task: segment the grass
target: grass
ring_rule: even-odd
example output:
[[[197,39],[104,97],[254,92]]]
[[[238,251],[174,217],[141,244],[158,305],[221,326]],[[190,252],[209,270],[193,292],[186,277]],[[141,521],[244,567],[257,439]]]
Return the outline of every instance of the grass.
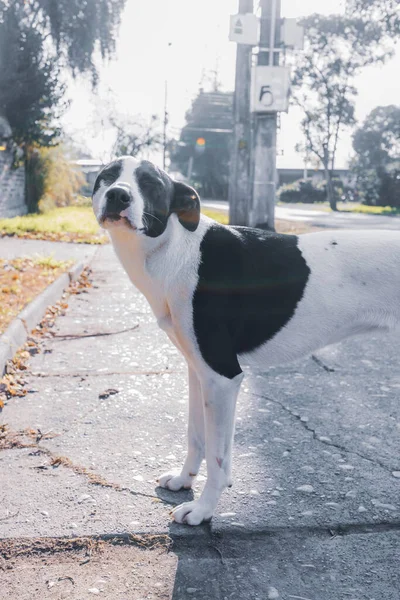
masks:
[[[21,258],[10,260],[0,259],[0,334],[2,334],[10,323],[19,312],[59,276],[69,268],[74,261],[57,261],[51,256],[36,256],[38,257]]]
[[[307,233],[320,230],[321,228],[313,227],[303,222],[299,222],[282,220],[277,219],[275,222],[275,228],[278,233],[293,234],[297,235],[298,234]],[[203,209],[202,212],[207,216],[223,224],[228,224],[229,222],[228,213],[223,211]]]
[[[0,236],[13,236],[28,239],[35,239],[81,243],[98,244],[108,243],[108,237],[100,228],[96,220],[91,207],[73,207],[57,208],[47,212],[5,219],[0,219]],[[301,223],[277,220],[276,229],[282,233],[304,233],[315,229]],[[204,209],[202,213],[219,222],[225,224],[229,223],[228,212]]]
[[[91,207],[66,207],[64,208],[57,208],[44,213],[34,214],[21,216],[8,219],[0,219],[0,235],[21,237],[27,239],[36,239],[96,244],[108,243],[108,238],[101,230],[95,218],[93,211]]]
[[[202,208],[202,213],[212,219],[218,222],[226,225],[229,224],[229,219],[228,212],[215,210],[203,209]]]
[[[341,212],[347,212],[367,214],[375,215],[394,216],[400,214],[400,209],[388,206],[370,206],[361,204],[349,203],[350,204],[343,203],[339,203],[338,207]]]

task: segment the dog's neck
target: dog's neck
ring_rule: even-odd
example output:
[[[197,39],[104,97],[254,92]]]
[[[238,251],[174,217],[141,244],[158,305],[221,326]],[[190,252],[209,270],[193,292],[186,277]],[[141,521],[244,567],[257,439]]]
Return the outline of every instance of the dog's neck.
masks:
[[[181,238],[188,234],[179,223],[177,218],[173,217],[169,219],[167,228],[159,237],[153,238],[138,233],[127,227],[116,227],[109,231],[116,254],[132,282],[147,299],[157,319],[162,319],[169,311],[167,299],[169,287],[179,265],[177,264],[180,245],[185,243]]]
[[[161,320],[170,314],[171,298],[176,300],[171,304],[177,305],[176,298],[191,296],[197,283],[200,244],[205,232],[213,221],[202,215],[197,229],[194,233],[187,230],[180,224],[176,215],[171,215],[166,229],[160,236],[153,238],[139,234],[126,227],[115,227],[110,232],[115,252],[132,282],[147,299],[157,319]]]

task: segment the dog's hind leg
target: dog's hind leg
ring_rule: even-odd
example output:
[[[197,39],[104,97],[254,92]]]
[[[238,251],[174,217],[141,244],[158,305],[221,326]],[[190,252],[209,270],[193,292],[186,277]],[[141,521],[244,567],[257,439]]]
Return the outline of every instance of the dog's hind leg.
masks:
[[[204,458],[205,446],[205,433],[203,403],[200,383],[194,370],[189,365],[188,370],[189,392],[188,438],[188,453],[180,474],[176,472],[168,473],[164,474],[158,479],[160,486],[175,491],[183,488],[187,489],[191,487],[198,473],[201,463]]]
[[[192,525],[198,525],[203,521],[211,518],[224,489],[231,484],[232,454],[236,401],[243,377],[243,372],[230,379],[209,371],[207,375],[201,378],[201,384],[204,407],[207,472],[207,480],[203,492],[197,501],[185,503],[174,509],[173,514],[175,521]]]

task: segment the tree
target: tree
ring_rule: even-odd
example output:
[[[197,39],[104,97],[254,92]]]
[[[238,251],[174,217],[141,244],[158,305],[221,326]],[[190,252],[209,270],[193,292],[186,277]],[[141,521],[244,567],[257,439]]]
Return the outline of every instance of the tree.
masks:
[[[70,68],[74,74],[90,72],[94,83],[98,80],[98,74],[93,58],[98,45],[103,58],[111,56],[115,49],[115,38],[121,12],[126,0],[18,0],[0,0],[0,111],[9,121],[12,127],[20,129],[14,136],[21,138],[24,130],[23,123],[27,124],[27,139],[37,136],[39,144],[44,142],[40,128],[43,117],[47,126],[52,107],[57,111],[65,89],[59,82],[61,69]],[[17,111],[18,119],[14,118]]]
[[[64,108],[62,100],[65,89],[64,85],[59,82],[59,69],[54,58],[45,55],[42,35],[38,32],[24,24],[21,6],[17,3],[8,5],[0,14],[0,114],[5,116],[10,124],[14,142],[21,147],[27,147],[34,143],[43,146],[49,146],[60,135],[60,130],[56,123],[57,114]]]
[[[147,123],[138,117],[134,120],[132,117],[119,115],[114,112],[109,117],[111,126],[114,130],[115,134],[115,141],[111,153],[111,158],[115,156],[129,155],[134,157],[143,155],[143,153],[159,148],[162,142],[162,137],[158,123],[157,116],[153,115]]]
[[[202,195],[207,197],[226,198],[228,191],[230,148],[232,127],[232,111],[233,97],[232,93],[215,92],[205,92],[201,89],[198,95],[194,100],[191,108],[186,114],[186,123],[181,132],[180,139],[175,145],[175,149],[171,153],[171,158],[173,165],[192,180],[193,184],[199,187]]]
[[[366,66],[375,63],[384,62],[391,53],[391,49],[382,44],[382,29],[379,23],[351,15],[337,15],[325,16],[314,14],[301,21],[305,28],[306,38],[305,50],[296,62],[293,79],[293,100],[304,110],[304,117],[301,124],[305,138],[305,144],[301,149],[317,157],[321,162],[325,171],[327,198],[333,211],[337,209],[335,196],[332,184],[332,177],[335,165],[338,142],[344,129],[355,125],[355,99],[358,91],[352,84],[353,78]]]
[[[375,205],[400,207],[400,106],[391,106],[376,107],[368,116],[363,124],[355,133],[353,139],[353,147],[356,153],[352,166],[357,178],[357,183],[360,191],[364,198],[365,203]]]
[[[381,35],[383,39],[386,36],[395,37],[400,34],[400,5],[398,0],[346,0],[346,14],[352,16],[357,16],[362,17],[364,21],[376,22],[381,29]]]
[[[39,202],[38,192],[41,188],[40,182],[35,184],[35,169],[39,169],[40,163],[36,154],[37,147],[47,147],[57,143],[61,132],[58,123],[58,119],[67,105],[63,100],[65,87],[61,82],[61,72],[70,69],[74,75],[78,73],[90,73],[95,86],[98,76],[94,58],[95,52],[98,47],[103,58],[111,56],[115,48],[115,38],[121,12],[126,0],[0,0],[0,114],[10,122],[14,144],[22,149],[27,173],[27,203],[32,211]]]

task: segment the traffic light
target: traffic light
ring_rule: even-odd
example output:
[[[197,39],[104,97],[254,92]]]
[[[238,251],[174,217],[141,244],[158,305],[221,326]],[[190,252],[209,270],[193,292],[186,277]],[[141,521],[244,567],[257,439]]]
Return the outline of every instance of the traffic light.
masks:
[[[196,139],[195,150],[197,154],[201,154],[205,151],[206,145],[206,141],[203,137],[199,137]]]

